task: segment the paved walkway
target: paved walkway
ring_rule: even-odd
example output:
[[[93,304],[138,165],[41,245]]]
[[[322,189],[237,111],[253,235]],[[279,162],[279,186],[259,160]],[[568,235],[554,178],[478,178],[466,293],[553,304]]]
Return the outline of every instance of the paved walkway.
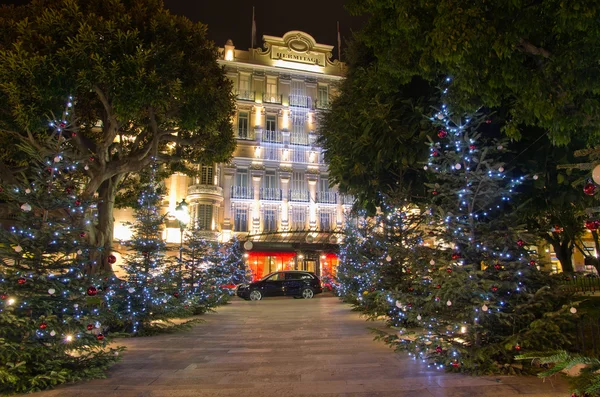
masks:
[[[564,382],[556,380],[551,384],[532,377],[471,377],[431,370],[411,360],[404,354],[396,354],[381,342],[375,342],[368,328],[375,324],[365,321],[336,298],[320,296],[311,300],[297,300],[286,298],[267,299],[259,302],[235,301],[230,305],[220,308],[218,313],[206,315],[206,322],[185,333],[123,340],[128,347],[121,362],[111,368],[108,379],[83,382],[32,395],[36,397],[151,397],[246,396],[251,397],[274,396],[316,396],[320,397],[351,396],[437,397],[506,396],[525,395],[529,397],[569,396]]]

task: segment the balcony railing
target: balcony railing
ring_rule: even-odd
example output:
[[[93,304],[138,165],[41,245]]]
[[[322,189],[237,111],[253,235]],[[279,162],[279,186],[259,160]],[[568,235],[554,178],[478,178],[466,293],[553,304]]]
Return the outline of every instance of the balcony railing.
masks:
[[[322,191],[317,193],[317,202],[327,204],[336,204],[337,202],[337,193],[335,192],[326,191]]]
[[[288,149],[288,161],[296,163],[307,163],[308,161],[308,153],[306,150],[302,149]]]
[[[215,185],[201,184],[196,184],[188,186],[187,193],[189,195],[214,195],[223,196],[223,189],[220,187]]]
[[[255,139],[255,135],[253,130],[246,128],[238,128],[237,134],[237,138],[239,139],[246,140],[253,140]]]
[[[304,132],[291,132],[290,135],[290,144],[295,145],[299,145],[308,146],[309,144],[309,134]]]
[[[252,187],[242,186],[232,186],[231,189],[231,198],[238,199],[252,199],[254,198],[253,189]]]
[[[355,199],[353,196],[345,194],[340,194],[340,197],[342,204],[347,205],[353,205],[355,201]]]
[[[263,96],[263,102],[266,103],[278,104],[282,104],[282,95],[273,95],[266,93],[264,93]]]
[[[327,100],[323,100],[319,101],[316,101],[315,106],[318,109],[325,110],[330,108],[330,102]]]
[[[281,148],[267,143],[261,146],[262,150],[263,158],[265,160],[271,160],[280,161],[281,159]]]
[[[282,190],[278,188],[260,188],[260,199],[262,200],[277,201],[281,201],[282,199]]]
[[[289,98],[289,106],[306,108],[310,108],[312,103],[311,97],[302,95],[290,95]]]
[[[256,92],[252,91],[241,90],[237,92],[237,98],[241,100],[247,100],[254,101],[255,99],[255,93]]]
[[[276,143],[282,143],[283,141],[282,135],[280,131],[266,130],[264,130],[262,134],[262,140],[263,142]]]
[[[310,200],[310,194],[308,190],[301,190],[291,189],[289,192],[289,201],[296,202],[309,202]]]

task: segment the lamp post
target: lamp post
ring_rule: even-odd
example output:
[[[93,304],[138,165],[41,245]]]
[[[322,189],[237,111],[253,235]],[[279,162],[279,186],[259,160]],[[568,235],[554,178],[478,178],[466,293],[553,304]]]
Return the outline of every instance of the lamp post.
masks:
[[[182,260],[183,240],[183,234],[186,227],[190,220],[189,210],[188,205],[184,197],[181,202],[176,205],[175,212],[175,216],[179,223],[180,231],[180,236],[179,259],[179,267],[180,283],[179,287],[182,288],[183,286]]]

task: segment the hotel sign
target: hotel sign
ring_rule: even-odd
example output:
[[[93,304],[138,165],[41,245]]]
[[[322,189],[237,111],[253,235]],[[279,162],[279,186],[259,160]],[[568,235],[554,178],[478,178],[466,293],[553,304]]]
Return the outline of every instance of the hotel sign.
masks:
[[[293,62],[323,66],[325,66],[325,54],[321,53],[317,53],[308,51],[304,52],[294,51],[293,49],[286,47],[273,46],[271,50],[271,58]]]

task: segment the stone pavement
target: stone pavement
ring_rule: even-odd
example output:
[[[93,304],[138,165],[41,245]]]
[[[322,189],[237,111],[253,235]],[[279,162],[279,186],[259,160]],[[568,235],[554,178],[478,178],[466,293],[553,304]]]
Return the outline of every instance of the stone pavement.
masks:
[[[218,313],[205,315],[206,322],[185,333],[121,340],[128,348],[121,362],[112,367],[107,378],[63,386],[51,391],[33,394],[34,397],[141,397],[302,396],[332,397],[337,396],[453,397],[494,396],[500,397],[521,395],[532,397],[569,396],[565,382],[559,379],[544,382],[534,377],[472,377],[432,370],[402,354],[396,354],[382,342],[375,342],[369,328],[375,323],[365,321],[347,305],[332,297],[319,296],[311,300],[297,300],[289,298],[271,298],[258,302],[234,300],[231,305],[219,308]]]

